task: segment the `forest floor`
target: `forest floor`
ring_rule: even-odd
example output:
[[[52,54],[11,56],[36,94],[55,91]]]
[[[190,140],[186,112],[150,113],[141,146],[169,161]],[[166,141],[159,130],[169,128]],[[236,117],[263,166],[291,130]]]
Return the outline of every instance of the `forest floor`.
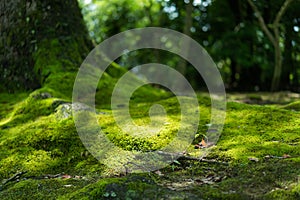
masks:
[[[64,106],[71,100],[53,97],[46,92],[36,91],[32,93],[8,94],[0,94],[0,199],[175,199],[300,199],[300,107],[299,94],[287,92],[273,93],[227,94],[228,100],[224,128],[218,143],[210,148],[209,154],[202,159],[192,159],[188,156],[182,156],[165,168],[151,172],[126,174],[118,172],[107,167],[93,157],[84,147],[76,131],[72,117]],[[161,135],[159,140],[154,138],[139,140],[134,140],[116,127],[111,111],[107,106],[97,107],[99,122],[103,123],[103,128],[116,145],[125,149],[155,149],[167,142],[174,127],[171,127]],[[203,150],[194,148],[200,142],[206,130],[210,117],[210,100],[206,94],[199,94],[198,98],[201,114],[197,136],[191,146],[192,152]],[[157,100],[146,102],[136,101],[130,112],[139,123],[147,123],[149,107]],[[176,127],[177,120],[181,117],[177,107],[178,103],[175,97],[169,97],[158,101],[171,115]]]

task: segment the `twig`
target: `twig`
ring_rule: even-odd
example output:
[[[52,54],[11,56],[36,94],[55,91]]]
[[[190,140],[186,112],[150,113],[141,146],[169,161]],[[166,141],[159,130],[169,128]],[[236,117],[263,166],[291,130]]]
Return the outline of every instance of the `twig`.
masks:
[[[62,177],[62,174],[54,174],[56,175],[49,174],[45,174],[47,175],[37,176],[32,176],[26,177],[26,178],[30,179],[28,178],[36,180],[45,179],[49,179],[58,178]]]
[[[7,179],[2,182],[2,186],[3,186],[10,182],[15,181],[19,179],[20,179],[21,176],[27,172],[25,171],[21,172],[18,172],[11,177]]]
[[[252,9],[255,12],[257,19],[258,17],[258,21],[262,29],[265,33],[273,45],[275,46],[276,42],[274,36],[268,28],[262,16],[262,15],[256,6],[252,1],[253,0],[247,0]]]
[[[181,158],[179,159],[188,160],[192,160],[202,162],[210,163],[219,164],[228,165],[228,162],[219,161],[214,159],[212,159],[198,158],[187,156],[178,157]]]
[[[188,156],[183,153],[170,153],[161,151],[157,151],[157,153],[165,156],[169,156],[174,157],[178,159],[187,160],[192,160],[202,162],[212,163],[228,165],[228,163],[226,162],[219,161],[214,159],[210,159],[200,158]]]
[[[277,156],[269,155],[265,156],[266,159],[271,159],[269,158],[276,159],[286,159],[297,158],[300,156],[291,156],[286,154],[286,155],[281,156]]]

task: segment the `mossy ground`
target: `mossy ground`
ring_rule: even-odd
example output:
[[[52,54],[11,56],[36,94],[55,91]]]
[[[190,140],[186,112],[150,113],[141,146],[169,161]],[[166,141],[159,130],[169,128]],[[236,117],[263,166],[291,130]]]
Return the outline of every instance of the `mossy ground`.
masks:
[[[213,147],[207,158],[227,162],[228,165],[180,159],[176,162],[160,171],[160,176],[153,172],[147,174],[125,175],[119,174],[103,165],[87,152],[76,131],[72,117],[64,119],[58,118],[56,110],[60,102],[67,102],[71,100],[60,96],[40,98],[39,94],[46,91],[51,94],[51,89],[43,88],[32,93],[12,94],[1,94],[0,101],[0,178],[2,182],[20,171],[26,172],[19,181],[13,181],[1,186],[0,199],[142,199],[259,199],[300,199],[300,114],[297,110],[299,104],[293,103],[283,106],[260,106],[229,102],[227,106],[227,115],[224,129],[217,145]],[[131,105],[131,114],[136,123],[144,124],[149,122],[148,111],[153,102],[162,104],[166,109],[173,126],[168,127],[159,137],[155,136],[148,138],[136,139],[123,133],[115,124],[108,105],[98,106],[99,116],[99,120],[102,124],[104,129],[115,144],[125,149],[146,150],[159,148],[172,139],[172,133],[176,128],[180,114],[176,98],[163,95],[163,99],[158,101],[161,92],[152,92],[152,97],[148,102],[143,98],[136,98]],[[210,100],[204,95],[199,95],[199,101],[201,116],[198,132],[199,137],[195,139],[194,143],[199,142],[205,133],[210,116],[209,112]],[[61,178],[47,179],[39,179],[46,174],[57,174],[59,173],[85,177],[65,179]],[[136,96],[143,97],[149,88],[141,88]]]

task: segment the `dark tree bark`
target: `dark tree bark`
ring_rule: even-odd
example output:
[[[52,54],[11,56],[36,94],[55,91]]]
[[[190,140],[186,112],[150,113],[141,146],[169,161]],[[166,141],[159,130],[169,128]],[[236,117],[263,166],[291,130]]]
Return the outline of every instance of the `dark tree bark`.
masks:
[[[92,44],[88,37],[87,31],[78,4],[77,0],[45,0],[41,1],[33,0],[1,0],[0,5],[0,78],[1,85],[0,90],[12,92],[24,89],[34,89],[43,85],[52,74],[63,73],[79,70],[78,69],[82,61],[92,47]]]

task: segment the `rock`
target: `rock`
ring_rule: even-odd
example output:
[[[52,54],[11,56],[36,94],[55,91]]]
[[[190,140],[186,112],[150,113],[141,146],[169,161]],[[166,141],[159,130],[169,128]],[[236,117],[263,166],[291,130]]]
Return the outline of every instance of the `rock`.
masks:
[[[37,93],[32,96],[34,99],[47,99],[52,97],[52,95],[50,93],[46,92],[42,93]]]
[[[93,111],[93,109],[87,105],[82,103],[76,103],[78,102],[74,103],[73,104],[73,108],[75,112],[80,111]]]
[[[88,111],[93,112],[94,110],[92,108],[85,104],[81,103],[62,103],[55,109],[57,118],[60,119],[64,119],[68,118],[72,116],[72,108],[75,112],[82,111]]]

